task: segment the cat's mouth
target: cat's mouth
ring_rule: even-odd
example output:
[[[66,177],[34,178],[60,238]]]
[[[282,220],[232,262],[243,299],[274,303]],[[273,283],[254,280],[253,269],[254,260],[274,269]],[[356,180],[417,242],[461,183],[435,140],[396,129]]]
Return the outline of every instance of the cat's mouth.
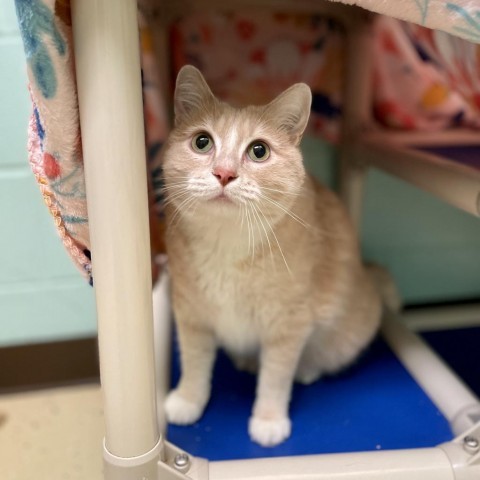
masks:
[[[225,192],[226,191],[223,191],[209,200],[223,203],[234,203],[231,197],[228,196]]]

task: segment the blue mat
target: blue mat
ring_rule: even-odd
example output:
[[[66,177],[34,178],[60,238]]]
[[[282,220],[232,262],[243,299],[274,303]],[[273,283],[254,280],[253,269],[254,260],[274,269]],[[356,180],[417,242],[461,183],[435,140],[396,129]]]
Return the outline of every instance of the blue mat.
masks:
[[[308,387],[295,384],[291,406],[292,435],[285,443],[273,448],[264,448],[252,442],[248,437],[247,426],[254,397],[255,376],[237,371],[226,356],[221,352],[216,362],[211,400],[202,419],[191,427],[169,426],[167,436],[170,441],[194,455],[214,460],[221,460],[374,450],[429,447],[451,439],[452,435],[447,422],[428,398],[413,380],[383,341],[379,339],[369,347],[357,364],[338,376],[325,378]],[[174,352],[172,382],[174,386],[178,379],[178,352]]]

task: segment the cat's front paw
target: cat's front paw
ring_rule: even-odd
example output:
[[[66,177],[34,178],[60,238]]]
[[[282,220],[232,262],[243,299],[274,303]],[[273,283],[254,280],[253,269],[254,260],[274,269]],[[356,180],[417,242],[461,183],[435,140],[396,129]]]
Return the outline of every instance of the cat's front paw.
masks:
[[[287,417],[281,417],[273,419],[265,419],[254,416],[249,419],[249,434],[252,440],[265,447],[271,447],[279,444],[289,437],[291,432],[291,420]]]
[[[177,425],[188,425],[197,421],[202,415],[205,405],[202,403],[197,403],[186,400],[175,390],[172,390],[168,395],[165,401],[164,405],[168,422]]]

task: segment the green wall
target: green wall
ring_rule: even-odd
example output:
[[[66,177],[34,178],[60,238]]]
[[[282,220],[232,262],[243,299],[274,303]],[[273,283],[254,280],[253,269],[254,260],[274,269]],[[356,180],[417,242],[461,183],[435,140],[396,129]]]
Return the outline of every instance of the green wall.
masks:
[[[403,298],[407,304],[419,304],[480,298],[480,220],[444,203],[428,194],[396,178],[377,171],[371,171],[367,179],[361,237],[364,257],[369,260],[373,260],[389,268],[399,285]],[[334,184],[334,161],[337,149],[316,139],[306,138],[303,143],[303,149],[308,169],[330,186]]]
[[[29,168],[26,151],[26,130],[30,112],[24,56],[12,1],[0,0],[0,305],[0,346],[82,337],[94,334],[96,330],[93,291],[76,270],[65,253]],[[362,237],[365,256],[389,267],[396,277],[407,303],[418,303],[480,297],[480,223],[476,219],[445,205],[426,194],[393,178],[375,172],[369,175]],[[303,145],[307,165],[329,184],[333,182],[335,149],[319,140],[306,138]]]

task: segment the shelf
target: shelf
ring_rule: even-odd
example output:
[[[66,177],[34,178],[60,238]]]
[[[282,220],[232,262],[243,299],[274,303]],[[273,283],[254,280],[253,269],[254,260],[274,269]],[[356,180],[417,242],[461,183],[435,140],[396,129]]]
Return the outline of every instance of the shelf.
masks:
[[[349,152],[354,162],[375,167],[409,182],[435,195],[444,201],[476,216],[480,216],[480,132],[465,130],[454,130],[442,132],[385,132],[380,130],[365,133],[354,144],[349,146]]]

